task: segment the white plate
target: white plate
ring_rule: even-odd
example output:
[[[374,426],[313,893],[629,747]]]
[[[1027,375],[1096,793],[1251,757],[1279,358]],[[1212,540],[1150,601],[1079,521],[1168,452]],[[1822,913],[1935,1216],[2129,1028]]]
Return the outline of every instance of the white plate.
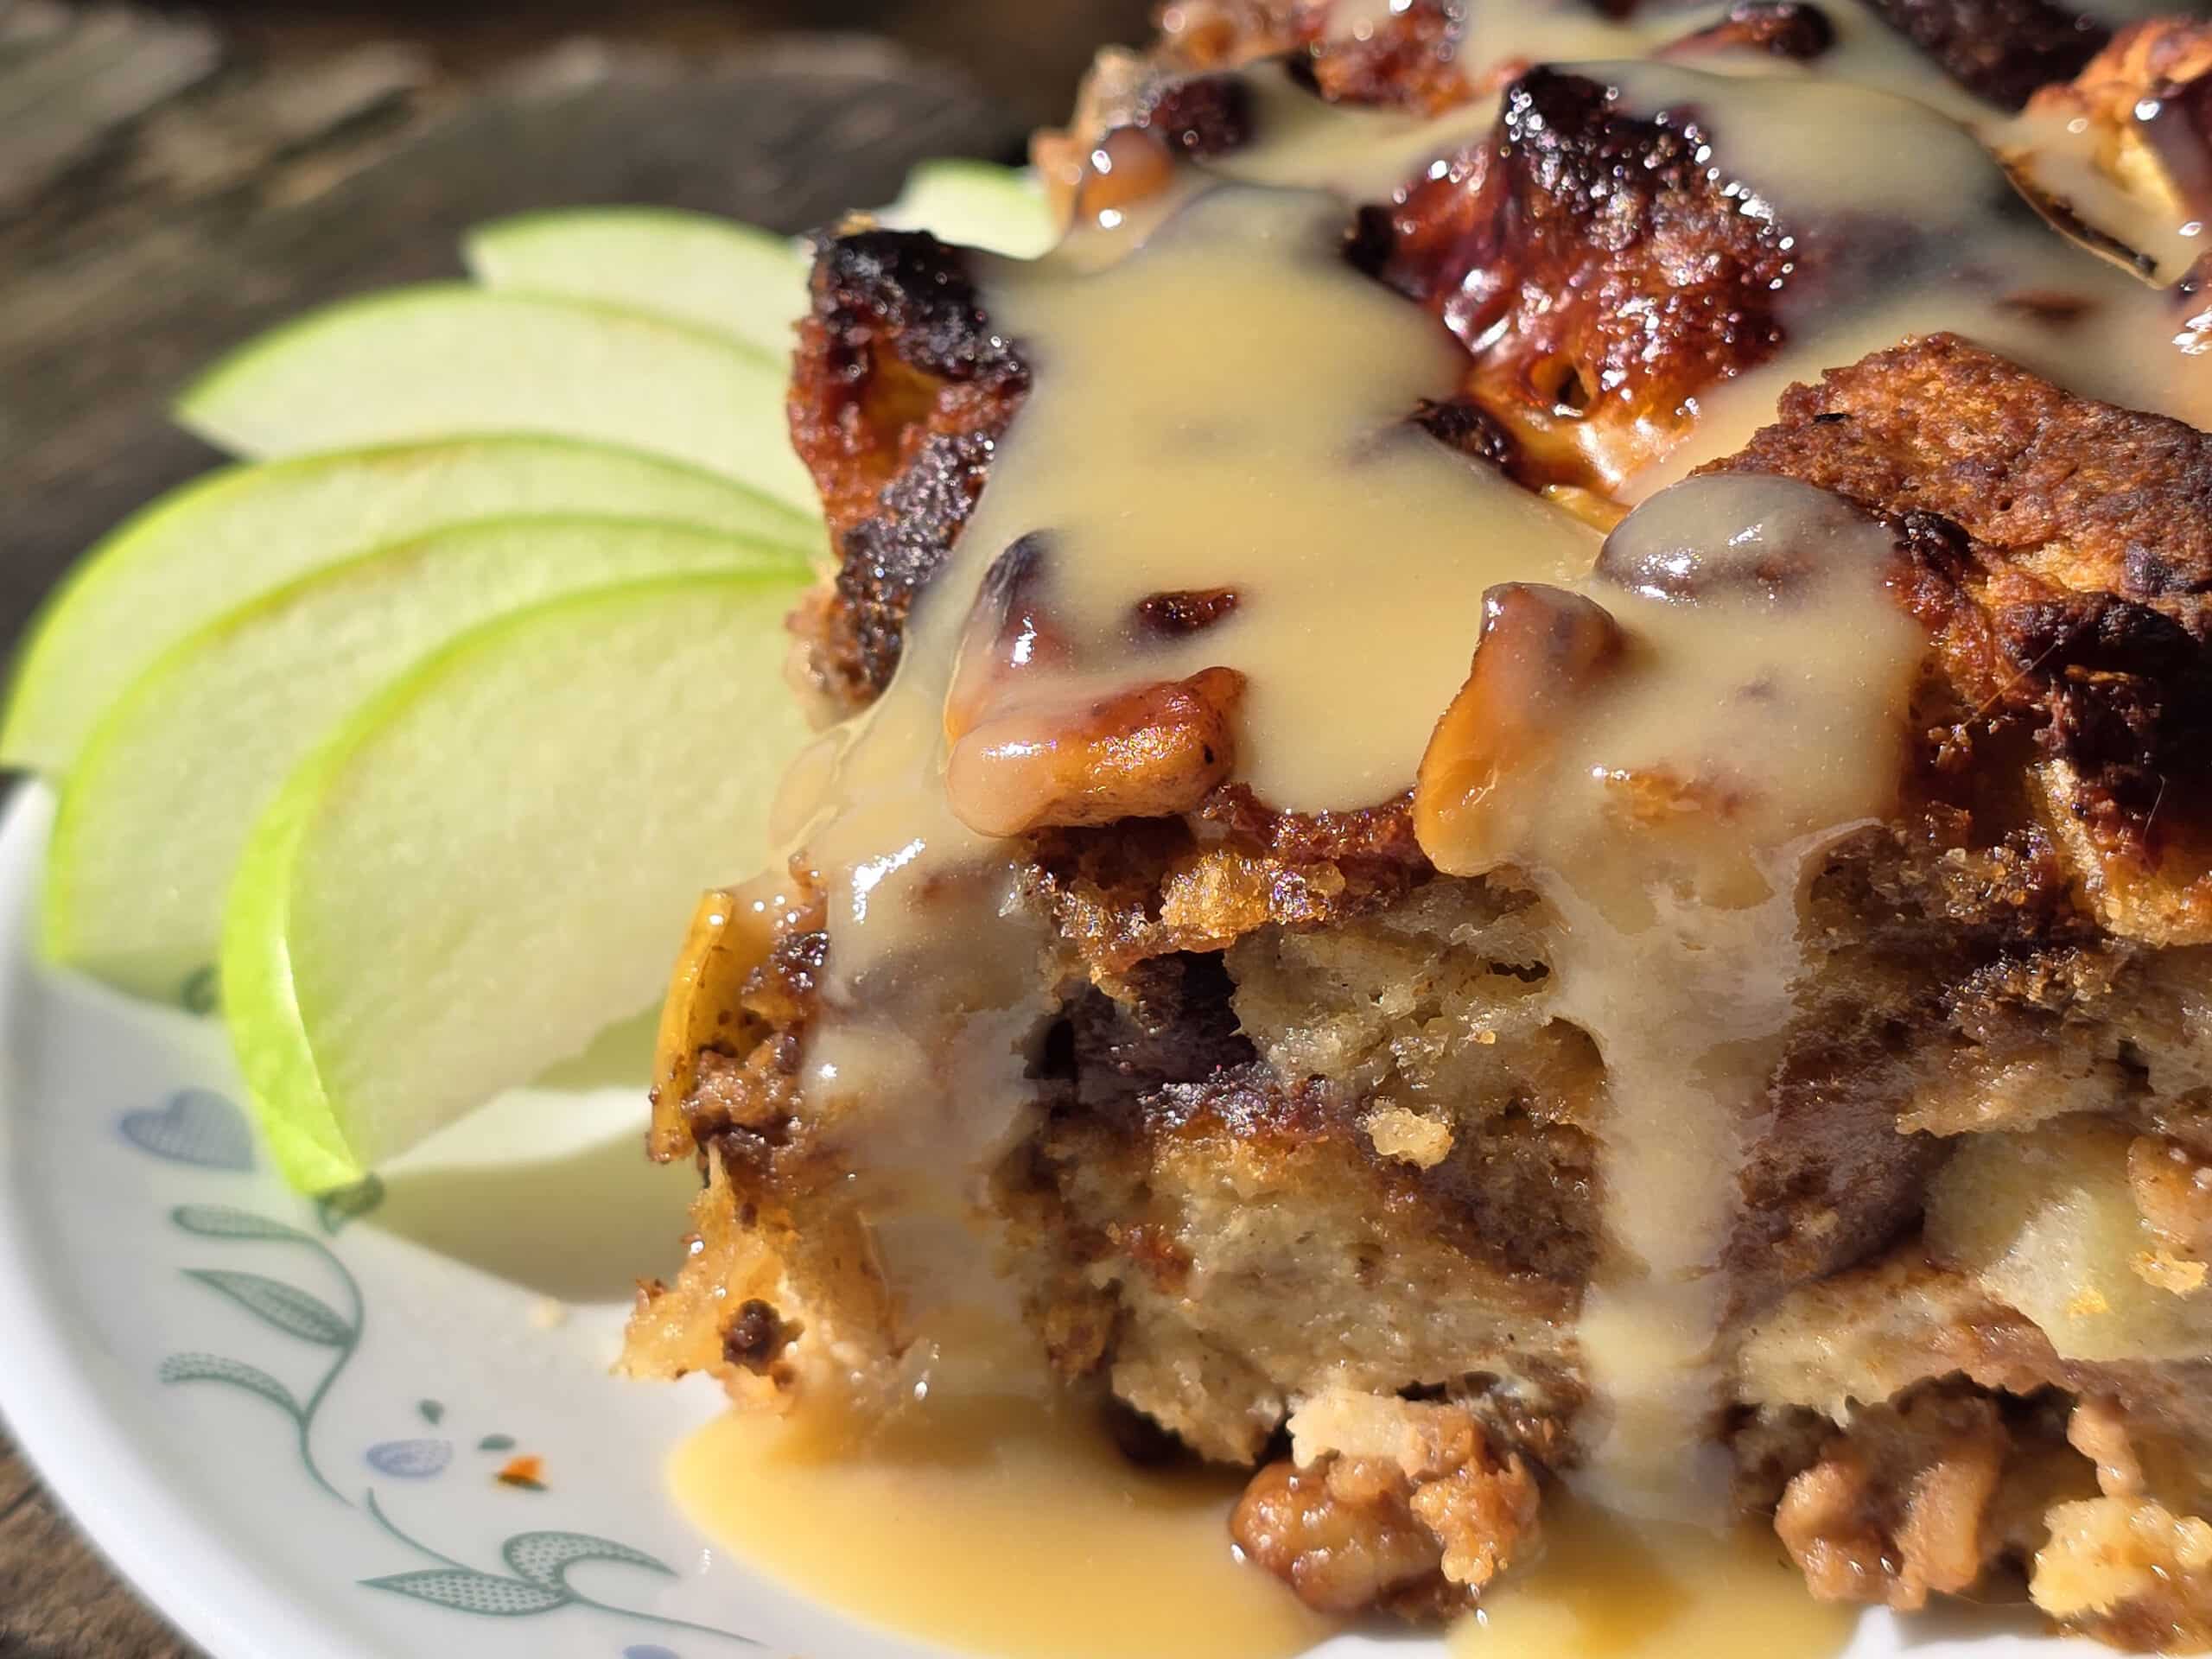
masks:
[[[379,1203],[318,1206],[285,1191],[251,1142],[221,1033],[211,1021],[132,1004],[32,963],[24,943],[51,805],[43,791],[24,788],[0,830],[0,1409],[29,1454],[96,1541],[167,1615],[219,1659],[711,1659],[756,1651],[828,1659],[899,1659],[939,1651],[868,1630],[783,1591],[704,1543],[666,1498],[662,1468],[677,1441],[718,1408],[719,1393],[702,1378],[672,1390],[609,1376],[631,1279],[671,1262],[688,1178],[642,1165],[634,1090],[604,1090],[546,1114],[543,1096],[504,1102],[387,1173]],[[1862,1622],[1850,1659],[2048,1659],[2101,1649],[1971,1632],[1960,1619],[1898,1624],[1878,1614]],[[1332,1659],[1433,1659],[1441,1644],[1344,1636],[1316,1650]],[[544,1459],[543,1491],[500,1484],[496,1472],[519,1452]],[[543,1140],[549,1115],[565,1125],[559,1144]]]

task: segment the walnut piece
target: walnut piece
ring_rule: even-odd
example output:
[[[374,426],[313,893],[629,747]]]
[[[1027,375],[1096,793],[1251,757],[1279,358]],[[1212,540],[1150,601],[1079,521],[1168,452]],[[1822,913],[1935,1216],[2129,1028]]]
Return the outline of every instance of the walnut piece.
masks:
[[[1232,1534],[1247,1555],[1287,1582],[1311,1606],[1339,1614],[1378,1606],[1409,1617],[1427,1617],[1467,1606],[1497,1575],[1535,1549],[1541,1493],[1534,1472],[1517,1454],[1499,1453],[1471,1413],[1459,1404],[1406,1401],[1333,1389],[1306,1402],[1290,1419],[1295,1459],[1267,1465],[1251,1481],[1232,1518]]]
[[[1195,810],[1233,768],[1236,751],[1232,719],[1244,685],[1242,673],[1215,666],[1181,680],[1158,683],[1071,704],[1050,701],[982,717],[952,747],[944,782],[952,808],[963,823],[982,834],[1007,836],[1041,828],[1101,825],[1131,817],[1166,817]]]
[[[2011,1443],[1992,1400],[1933,1388],[1915,1392],[1899,1406],[1867,1408],[1829,1442],[1819,1460],[1788,1483],[1775,1516],[1776,1531],[1821,1599],[1878,1603],[1903,1611],[1924,1607],[1929,1592],[1958,1593],[1974,1586],[1997,1542],[1984,1523]]]
[[[1479,639],[1468,679],[1440,720],[1419,767],[1414,810],[1415,832],[1422,848],[1440,870],[1456,874],[1483,874],[1511,856],[1510,820],[1500,796],[1513,780],[1541,773],[1565,713],[1606,677],[1620,657],[1624,639],[1618,623],[1599,604],[1565,589],[1531,582],[1492,587],[1484,595]]]

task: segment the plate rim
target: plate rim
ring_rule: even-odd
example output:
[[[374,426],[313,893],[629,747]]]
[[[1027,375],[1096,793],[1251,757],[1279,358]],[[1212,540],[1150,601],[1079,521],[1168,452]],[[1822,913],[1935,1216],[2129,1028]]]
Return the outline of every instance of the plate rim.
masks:
[[[22,1079],[23,986],[32,953],[25,925],[37,893],[37,857],[54,808],[52,791],[41,781],[19,780],[0,811],[0,1329],[18,1335],[0,1372],[0,1415],[29,1470],[91,1547],[137,1597],[180,1634],[217,1659],[365,1659],[365,1649],[306,1614],[279,1580],[238,1552],[216,1548],[187,1495],[130,1433],[86,1357],[86,1335],[37,1268],[43,1244],[26,1205],[14,1200],[24,1176],[15,1120]]]

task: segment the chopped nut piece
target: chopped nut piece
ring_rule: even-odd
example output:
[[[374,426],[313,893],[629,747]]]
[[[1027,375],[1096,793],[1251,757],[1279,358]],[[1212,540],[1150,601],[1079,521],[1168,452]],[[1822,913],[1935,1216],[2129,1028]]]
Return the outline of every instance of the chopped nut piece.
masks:
[[[1122,211],[1166,189],[1174,180],[1174,157],[1167,140],[1136,127],[1124,127],[1106,134],[1084,158],[1072,210],[1078,222],[1094,222],[1105,214]]]
[[[983,719],[957,742],[947,762],[946,787],[954,811],[970,827],[986,835],[1014,836],[1040,828],[1104,824],[1122,818],[1163,817],[1194,810],[1234,767],[1235,749],[1232,716],[1244,683],[1240,672],[1216,666],[1179,681],[1156,683],[1084,702],[1017,709]]]
[[[2083,1399],[2069,1414],[2066,1429],[2069,1444],[2095,1464],[2099,1490],[2107,1497],[2134,1497],[2143,1492],[2143,1467],[2128,1439],[2123,1413],[2113,1401],[2101,1399]]]
[[[1456,874],[1483,874],[1510,855],[1498,830],[1494,797],[1511,779],[1540,770],[1550,750],[1549,733],[1567,709],[1603,679],[1623,650],[1623,635],[1611,616],[1595,602],[1561,588],[1515,582],[1492,588],[1485,594],[1480,639],[1467,682],[1440,721],[1421,764],[1414,802],[1414,828],[1421,847],[1440,869]]]
[[[1248,1555],[1291,1584],[1309,1605],[1338,1613],[1377,1605],[1412,1617],[1463,1605],[1536,1541],[1541,1492],[1534,1473],[1518,1455],[1497,1456],[1481,1424],[1461,1405],[1382,1398],[1349,1389],[1331,1389],[1303,1406],[1290,1420],[1298,1462],[1273,1464],[1254,1477],[1232,1519],[1232,1532]]]
[[[1425,1169],[1435,1167],[1449,1156],[1455,1138],[1447,1122],[1404,1107],[1382,1106],[1370,1113],[1363,1125],[1377,1154]]]
[[[2035,1554],[2029,1590],[2037,1606],[2055,1619],[2090,1622],[2106,1639],[2133,1648],[2174,1652],[2197,1650],[2212,1643],[2212,1523],[2198,1516],[2177,1515],[2155,1501],[2105,1497],[2060,1503],[2049,1511],[2050,1541]]]
[[[1470,1462],[1441,1478],[1416,1486],[1409,1503],[1413,1511],[1445,1544],[1442,1569],[1446,1580],[1478,1592],[1511,1565],[1533,1533],[1541,1498],[1538,1484],[1526,1465],[1516,1457],[1497,1467]]]
[[[2130,1142],[2126,1160],[2127,1181],[2144,1220],[2161,1236],[2167,1249],[2153,1253],[2170,1262],[2196,1257],[2196,1283],[2203,1281],[2203,1256],[2212,1246],[2212,1163],[2177,1140],[2164,1136],[2143,1135]]]
[[[1934,1389],[1916,1392],[1900,1408],[1880,1407],[1859,1414],[1850,1433],[1835,1436],[1819,1461],[1789,1482],[1776,1513],[1775,1529],[1821,1599],[1880,1603],[1904,1611],[1923,1607],[1930,1592],[1958,1593],[1973,1587],[1994,1546],[1983,1524],[2010,1443],[1992,1401]]]
[[[1432,1531],[1413,1516],[1402,1494],[1387,1487],[1360,1493],[1348,1470],[1344,1478],[1300,1471],[1287,1461],[1269,1465],[1251,1480],[1231,1516],[1231,1534],[1251,1560],[1287,1582],[1306,1604],[1324,1611],[1351,1613],[1377,1605],[1396,1605],[1410,1595],[1416,1608],[1431,1605],[1441,1588],[1442,1547]]]

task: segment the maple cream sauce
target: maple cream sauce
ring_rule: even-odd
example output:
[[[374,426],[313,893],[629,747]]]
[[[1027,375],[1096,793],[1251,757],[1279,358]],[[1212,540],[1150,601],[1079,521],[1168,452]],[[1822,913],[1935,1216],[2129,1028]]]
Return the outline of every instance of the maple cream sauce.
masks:
[[[1513,595],[1532,619],[1503,615],[1481,647],[1526,658],[1499,663],[1514,678],[1477,676],[1436,730],[1414,810],[1424,847],[1442,870],[1462,875],[1515,868],[1536,884],[1560,917],[1553,953],[1557,1012],[1592,1034],[1606,1064],[1605,1188],[1608,1249],[1585,1294],[1578,1332],[1584,1371],[1599,1403],[1580,1427],[1587,1457],[1577,1485],[1611,1509],[1656,1519],[1725,1521],[1727,1469],[1713,1440],[1724,1276],[1717,1268],[1738,1201],[1737,1182],[1793,1009],[1802,890],[1834,840],[1894,809],[1909,698],[1924,641],[1885,588],[1897,558],[1891,532],[1824,492],[1773,476],[1722,474],[1692,479],[1656,496],[1612,531],[1594,574],[1573,588]],[[1544,678],[1542,719],[1516,730],[1522,677]]]
[[[1770,360],[1699,397],[1700,422],[1688,442],[1624,489],[1632,500],[1736,448],[1770,419],[1782,390],[1914,335],[1954,331],[2080,393],[2212,426],[2212,378],[2200,350],[2177,338],[2187,319],[2171,296],[2051,231],[1972,133],[1924,105],[1872,88],[1823,80],[1713,78],[1671,66],[1618,63],[1602,70],[1629,110],[1647,116],[1693,111],[1713,144],[1717,171],[1747,188],[1746,211],[1770,218],[1807,245],[1807,270],[1781,289],[1787,346]],[[1843,283],[1822,282],[1819,266],[1864,238],[1879,247],[1878,265]]]
[[[899,1397],[1048,1392],[995,1261],[980,1180],[1019,1130],[1058,961],[1006,846],[969,828],[945,790],[947,707],[986,572],[1023,537],[1036,537],[1028,580],[1052,646],[1012,663],[994,696],[1040,711],[1212,668],[1243,674],[1232,775],[1281,809],[1360,808],[1402,793],[1468,668],[1486,588],[1507,582],[1568,585],[1603,604],[1625,635],[1630,671],[1552,733],[1558,760],[1500,796],[1506,862],[1536,881],[1561,917],[1560,1011],[1587,1026],[1610,1065],[1602,1143],[1607,1250],[1578,1332],[1595,1400],[1581,1431],[1592,1494],[1625,1510],[1682,1514],[1716,1495],[1693,1449],[1708,1439],[1722,1224],[1789,1007],[1802,881],[1832,838],[1885,810],[1915,640],[1881,594],[1883,538],[1839,524],[1824,500],[1730,479],[1657,493],[1768,419],[1782,388],[1916,333],[1956,329],[2081,390],[2206,421],[2208,376],[2182,346],[2171,297],[2041,226],[1957,118],[1999,125],[1853,6],[1832,7],[1844,46],[1814,69],[1743,54],[1596,69],[1637,113],[1694,117],[1749,211],[1839,246],[1872,224],[1907,227],[1871,296],[1785,288],[1786,350],[1703,398],[1693,440],[1625,493],[1649,502],[1615,532],[1618,550],[1670,543],[1693,565],[1727,566],[1755,530],[1784,562],[1820,549],[1809,575],[1684,601],[1592,575],[1592,531],[1406,424],[1415,400],[1451,392],[1463,361],[1433,319],[1353,273],[1336,253],[1347,213],[1488,129],[1488,110],[1440,119],[1325,109],[1270,70],[1253,71],[1258,143],[1182,180],[1160,208],[1081,232],[1042,262],[977,261],[984,308],[1035,372],[972,521],[912,614],[904,659],[887,693],[800,768],[779,815],[828,893],[829,957],[804,1082],[810,1113],[845,1160],[891,1300]],[[958,1517],[975,1492],[963,1475],[793,1459],[765,1424],[717,1427],[678,1475],[710,1529],[877,1617],[944,1632],[982,1590],[971,1565],[957,1604],[822,1577],[838,1527],[805,1551],[736,1509],[705,1471],[758,1457],[859,1529],[868,1480],[895,1478],[924,1513]],[[1463,59],[1640,54],[1654,32],[1505,5],[1478,10]],[[1178,640],[1144,637],[1132,607],[1154,591],[1230,588],[1238,601],[1225,620]],[[1621,815],[1615,785],[1696,785],[1660,835]],[[799,1466],[847,1469],[859,1486],[806,1485]],[[1848,84],[1849,76],[1902,85],[1941,109]],[[855,1393],[877,1386],[855,1346]],[[957,1571],[936,1556],[913,1585]]]
[[[1340,1630],[1236,1557],[1224,1522],[1240,1478],[1218,1471],[1135,1468],[1090,1425],[1071,1422],[1030,1398],[982,1395],[937,1413],[861,1428],[847,1422],[732,1414],[697,1432],[672,1459],[670,1481],[680,1506],[699,1529],[755,1568],[845,1615],[985,1659],[1286,1659],[1318,1647]],[[1541,1567],[1501,1585],[1449,1637],[1454,1659],[1829,1659],[1843,1649],[1856,1622],[1849,1611],[1814,1604],[1768,1529],[1627,1524],[1598,1509],[1561,1498],[1547,1502]]]
[[[1447,1643],[1451,1659],[1833,1659],[1845,1649],[1857,1627],[1857,1611],[1808,1599],[1802,1578],[1768,1528],[1749,1524],[1719,1531],[1694,1525],[1626,1521],[1586,1504],[1547,1501],[1547,1551],[1536,1569],[1489,1592],[1480,1611],[1459,1623]]]
[[[1518,0],[1470,7],[1454,59],[1476,85],[1488,85],[1496,66],[1569,65],[1604,78],[1609,67],[1663,53],[1678,66],[1709,73],[1780,80],[1787,87],[1813,81],[1879,88],[1993,139],[2003,136],[2007,153],[2029,157],[2047,145],[2071,155],[2082,149],[2077,136],[2020,119],[1971,93],[1859,0],[1821,0],[1832,41],[1815,59],[1802,61],[1756,48],[1719,45],[1696,38],[1730,14],[1731,0],[1688,6],[1642,7],[1625,18],[1612,18],[1581,0]],[[1211,161],[1213,171],[1251,181],[1292,185],[1326,183],[1361,200],[1384,200],[1432,162],[1485,140],[1497,118],[1498,99],[1491,94],[1434,118],[1395,110],[1327,105],[1316,100],[1275,66],[1262,66],[1243,72],[1254,90],[1258,145]],[[1332,33],[1338,40],[1371,33],[1391,8],[1377,3],[1332,9]],[[2133,225],[2136,210],[2120,202],[2118,191],[2087,188],[2077,174],[2072,180],[2092,221],[2107,207]],[[1851,168],[1864,135],[1847,137],[1834,166]],[[1735,152],[1724,146],[1723,166],[1733,166]]]
[[[679,1451],[671,1468],[676,1498],[701,1529],[746,1560],[844,1614],[990,1659],[1281,1659],[1319,1644],[1336,1628],[1235,1556],[1225,1523],[1240,1478],[1217,1471],[1138,1469],[1090,1424],[1071,1422],[1030,1398],[984,1395],[868,1427],[735,1414],[705,1427]]]

